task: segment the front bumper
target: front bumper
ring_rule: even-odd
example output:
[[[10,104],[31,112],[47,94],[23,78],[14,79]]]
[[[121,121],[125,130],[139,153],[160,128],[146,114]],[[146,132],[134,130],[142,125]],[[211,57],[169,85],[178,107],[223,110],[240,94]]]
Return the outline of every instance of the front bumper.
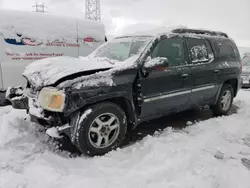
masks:
[[[62,117],[62,113],[61,116],[59,113],[46,111],[44,110],[39,106],[34,106],[35,102],[31,102],[35,99],[29,99],[29,110],[28,110],[30,117],[31,122],[41,125],[47,128],[47,129],[46,133],[50,136],[53,137],[57,137],[57,138],[63,135],[66,135],[70,137],[70,132],[71,130],[69,126],[68,125],[68,119]]]
[[[58,135],[66,135],[70,136],[70,128],[67,123],[67,119],[62,117],[62,114],[58,114],[60,113],[46,111],[40,107],[40,106],[34,98],[30,98],[22,94],[20,94],[20,88],[9,88],[7,92],[6,99],[10,101],[14,109],[25,109],[30,116],[30,120],[35,123],[41,125],[46,128],[50,129],[53,128],[57,130]]]
[[[70,128],[69,124],[65,124],[61,126],[57,126],[57,127],[51,125],[57,125],[55,124],[55,120],[53,120],[53,118],[48,119],[44,119],[36,117],[37,116],[30,115],[30,118],[31,122],[44,126],[50,125],[46,132],[49,136],[57,138],[63,137],[61,136],[66,135],[69,137],[71,137],[71,126]]]

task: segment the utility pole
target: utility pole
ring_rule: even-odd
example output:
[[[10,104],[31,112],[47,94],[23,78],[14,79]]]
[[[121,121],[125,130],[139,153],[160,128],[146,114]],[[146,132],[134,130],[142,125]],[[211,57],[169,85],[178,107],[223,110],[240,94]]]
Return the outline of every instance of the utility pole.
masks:
[[[100,4],[100,0],[86,0],[85,5],[85,19],[95,20],[96,21],[101,22],[101,15]]]
[[[37,1],[35,5],[32,6],[35,7],[37,13],[38,12],[44,13],[45,12],[45,8],[49,8],[43,4],[45,3],[37,3]]]

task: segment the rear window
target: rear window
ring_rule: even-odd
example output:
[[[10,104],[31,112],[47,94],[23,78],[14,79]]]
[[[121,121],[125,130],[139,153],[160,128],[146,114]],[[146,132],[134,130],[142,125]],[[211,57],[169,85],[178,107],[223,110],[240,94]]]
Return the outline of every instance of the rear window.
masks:
[[[237,52],[233,44],[229,41],[221,41],[219,44],[219,54],[221,59],[228,60],[237,60]]]
[[[188,48],[190,57],[192,63],[205,63],[211,61],[214,57],[213,52],[211,46],[209,42],[203,39],[198,39],[190,38],[192,39],[187,39]]]

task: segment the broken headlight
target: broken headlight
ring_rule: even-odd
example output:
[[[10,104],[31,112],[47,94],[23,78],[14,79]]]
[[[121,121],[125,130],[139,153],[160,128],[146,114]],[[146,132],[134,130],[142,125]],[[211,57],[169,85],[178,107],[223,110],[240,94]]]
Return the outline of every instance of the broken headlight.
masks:
[[[63,112],[63,111],[65,104],[65,93],[62,91],[55,88],[50,88],[46,87],[42,89],[39,94],[38,99],[39,102],[42,107],[47,110],[57,112]]]

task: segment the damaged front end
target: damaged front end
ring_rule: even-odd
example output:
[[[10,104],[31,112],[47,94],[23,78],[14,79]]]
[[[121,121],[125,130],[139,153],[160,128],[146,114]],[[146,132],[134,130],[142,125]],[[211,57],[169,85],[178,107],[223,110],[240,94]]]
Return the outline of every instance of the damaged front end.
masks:
[[[26,112],[30,115],[30,119],[31,121],[44,127],[48,130],[46,132],[49,136],[57,138],[63,137],[61,136],[64,135],[70,136],[70,128],[68,122],[69,122],[68,118],[65,118],[62,113],[58,112],[53,112],[46,110],[39,104],[38,99],[37,97],[40,92],[36,92],[34,91],[30,88],[23,89],[22,87],[9,87],[6,93],[6,99],[11,102],[13,108],[16,109],[21,109],[26,110]]]

